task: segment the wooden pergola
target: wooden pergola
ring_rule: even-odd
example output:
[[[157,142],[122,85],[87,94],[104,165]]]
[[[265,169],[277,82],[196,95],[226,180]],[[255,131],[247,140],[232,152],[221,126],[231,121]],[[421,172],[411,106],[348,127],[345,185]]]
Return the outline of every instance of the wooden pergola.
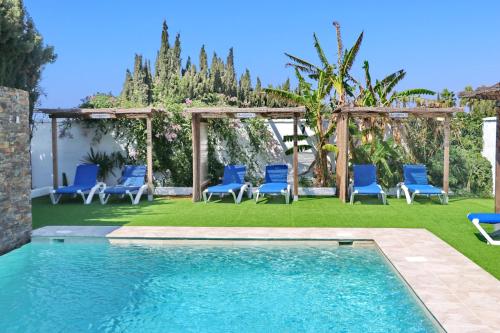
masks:
[[[154,190],[153,184],[152,153],[152,126],[151,121],[153,113],[160,112],[164,110],[151,108],[112,108],[90,109],[81,108],[59,109],[49,109],[45,108],[36,110],[46,114],[51,118],[52,154],[53,178],[53,186],[55,190],[59,187],[58,166],[58,137],[57,118],[67,118],[87,120],[112,119],[117,119],[121,118],[130,119],[145,119],[146,123],[147,165],[148,200],[152,201]]]
[[[494,179],[495,193],[495,212],[500,214],[500,82],[490,87],[478,87],[475,91],[469,92],[460,92],[459,97],[463,98],[467,98],[481,100],[491,100],[496,101],[495,107],[496,117],[496,142],[495,165],[495,175]]]
[[[201,108],[188,108],[184,110],[192,115],[192,138],[193,152],[192,156],[193,160],[193,191],[192,198],[193,202],[201,200],[201,193],[204,187],[208,185],[208,179],[205,179],[207,166],[206,155],[202,151],[202,142],[206,142],[206,120],[212,118],[227,118],[238,119],[257,118],[280,119],[293,119],[293,193],[294,201],[298,200],[298,141],[297,136],[299,119],[304,116],[306,111],[305,107],[267,108],[269,107],[248,108],[226,107],[205,107]],[[204,161],[201,160],[203,155]]]
[[[348,158],[349,136],[348,125],[349,127],[349,118],[354,117],[362,118],[373,117],[387,117],[395,119],[404,119],[409,116],[433,118],[439,118],[443,119],[444,125],[444,152],[443,189],[447,194],[449,190],[449,157],[450,125],[450,119],[454,113],[463,111],[463,108],[440,108],[418,107],[413,108],[401,107],[358,107],[346,106],[338,110],[337,121],[337,143],[338,153],[336,169],[336,177],[340,201],[346,202],[348,194]]]

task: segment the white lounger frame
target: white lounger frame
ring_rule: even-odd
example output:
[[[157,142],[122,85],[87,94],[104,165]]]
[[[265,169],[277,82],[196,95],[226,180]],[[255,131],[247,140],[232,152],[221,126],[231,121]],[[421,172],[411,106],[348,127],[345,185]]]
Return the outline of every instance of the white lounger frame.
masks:
[[[351,182],[348,190],[350,194],[350,203],[351,205],[354,204],[355,195],[359,194],[358,191],[354,191],[354,187],[352,182]],[[380,185],[377,184],[381,192],[378,194],[378,198],[381,200],[382,200],[383,205],[386,205],[387,203],[387,196],[385,192]],[[365,194],[361,194],[359,195],[363,195]]]
[[[482,236],[486,239],[488,244],[493,245],[500,245],[500,240],[495,240],[490,236],[492,235],[488,234],[480,224],[479,219],[473,219],[472,222],[474,226],[478,229]],[[495,235],[500,234],[500,224],[495,224],[495,227],[496,231],[492,234]]]
[[[437,195],[442,205],[443,204],[448,204],[448,196],[446,192],[442,190],[441,189],[441,194],[428,194],[422,193],[418,190],[411,193],[410,192],[407,186],[403,183],[398,183],[397,188],[397,197],[399,200],[401,191],[401,189],[404,193],[406,198],[407,204],[412,204],[414,200],[417,195],[421,195],[429,197],[433,195]]]
[[[77,192],[73,194],[69,194],[75,197],[79,194],[82,198],[84,204],[87,205],[91,203],[93,198],[94,194],[99,193],[102,191],[106,188],[106,184],[102,182],[98,182],[94,187],[92,187],[90,191],[85,191],[77,190]],[[49,195],[50,195],[51,200],[54,205],[58,204],[63,194],[67,193],[57,194],[55,189],[52,189]],[[85,196],[87,193],[87,197]]]
[[[148,185],[146,184],[141,186],[135,195],[135,198],[133,191],[126,190],[126,192],[122,194],[114,194],[117,195],[121,198],[123,198],[127,195],[130,197],[132,205],[138,205],[142,196],[142,195],[146,193],[148,189]],[[100,191],[99,196],[100,201],[102,205],[105,205],[108,201],[111,195],[114,195],[112,194],[108,194],[104,193],[104,189]]]
[[[252,184],[247,182],[247,183],[243,184],[240,188],[238,196],[236,196],[236,193],[232,190],[227,191],[229,192],[220,192],[208,193],[208,192],[208,188],[203,191],[202,195],[205,203],[209,202],[213,194],[217,194],[221,198],[222,198],[227,194],[231,194],[233,197],[235,204],[240,204],[244,193],[247,192],[247,195],[249,199],[251,199],[253,195],[253,189]]]
[[[285,203],[289,205],[291,193],[291,186],[289,183],[286,190],[281,190],[281,192],[280,193],[276,192],[276,194],[269,193],[265,193],[272,196],[273,195],[283,195],[285,198]],[[264,193],[260,193],[260,187],[259,187],[256,192],[256,196],[255,203],[257,203],[259,199],[259,197],[265,197],[265,195]]]

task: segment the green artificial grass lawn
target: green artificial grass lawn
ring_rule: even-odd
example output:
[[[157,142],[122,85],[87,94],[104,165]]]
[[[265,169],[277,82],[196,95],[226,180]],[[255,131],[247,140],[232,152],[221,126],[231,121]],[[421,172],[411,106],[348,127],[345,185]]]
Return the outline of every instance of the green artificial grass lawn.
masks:
[[[92,205],[84,206],[80,200],[63,198],[61,204],[53,206],[47,197],[33,199],[33,229],[49,225],[117,225],[140,226],[189,226],[230,227],[344,227],[425,228],[436,235],[499,279],[500,279],[500,246],[487,245],[483,238],[466,217],[469,212],[491,212],[493,208],[493,199],[461,198],[451,198],[449,205],[440,205],[437,201],[424,198],[409,206],[404,199],[388,198],[388,205],[384,206],[371,199],[363,199],[354,205],[343,204],[337,198],[317,197],[301,197],[299,201],[286,206],[281,198],[276,198],[269,201],[265,199],[256,205],[253,200],[245,200],[239,205],[235,205],[230,198],[209,203],[193,203],[187,198],[174,199],[156,198],[151,204],[145,200],[138,206],[131,206],[129,200],[112,200],[103,207],[96,199]]]

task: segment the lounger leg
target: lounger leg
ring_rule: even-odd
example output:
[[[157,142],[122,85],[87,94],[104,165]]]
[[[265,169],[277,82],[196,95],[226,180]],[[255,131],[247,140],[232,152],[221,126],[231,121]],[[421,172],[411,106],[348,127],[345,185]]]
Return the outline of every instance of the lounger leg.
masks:
[[[82,199],[84,204],[86,205],[90,203],[91,202],[87,202],[90,197],[90,192],[86,199],[84,192],[80,191],[82,190],[78,190],[75,195],[80,195]]]
[[[407,187],[403,185],[402,184],[401,189],[402,189],[406,199],[407,203],[407,204],[411,204],[412,202],[412,198],[410,193]]]
[[[350,204],[352,205],[354,204],[354,200],[355,194],[353,190],[350,196]]]
[[[99,193],[103,191],[106,187],[107,186],[103,183],[98,183],[92,188],[88,195],[86,201],[84,194],[80,191],[81,194],[83,199],[84,199],[84,204],[88,205],[89,204],[92,202],[93,197],[96,192]]]
[[[412,196],[411,194],[411,199],[410,204],[413,203],[414,200],[417,194],[418,194],[416,190],[415,192],[413,192]]]
[[[381,195],[383,204],[386,205],[387,203],[387,197],[385,192],[384,191]]]
[[[242,185],[240,189],[237,197],[236,202],[238,205],[241,202],[243,195],[247,190],[248,184],[243,184],[245,185]]]
[[[248,198],[251,199],[253,196],[253,186],[250,184],[248,184],[247,193]]]
[[[132,203],[134,205],[140,204],[139,203],[141,198],[144,193],[148,190],[148,186],[146,185],[142,185],[144,186],[141,186],[134,199],[133,196],[133,194],[129,194],[131,195],[131,199],[133,198]]]
[[[478,219],[473,219],[472,222],[473,224],[479,231],[487,241],[489,244],[494,245],[500,245],[500,241],[494,240],[491,237],[482,227],[480,224]]]
[[[260,194],[258,190],[256,193],[255,203],[257,203],[259,199]]]
[[[107,204],[108,201],[110,197],[110,194],[106,194],[102,192],[100,193],[99,194],[99,199],[101,204],[103,205]]]
[[[203,198],[205,203],[207,203],[207,194],[208,190],[206,188],[202,193]]]
[[[62,194],[55,194],[55,191],[54,191],[50,193],[50,196],[49,194],[52,204],[57,205],[59,201],[62,196]]]
[[[233,197],[235,204],[238,204],[237,198],[235,192],[233,190],[229,190],[229,192]]]

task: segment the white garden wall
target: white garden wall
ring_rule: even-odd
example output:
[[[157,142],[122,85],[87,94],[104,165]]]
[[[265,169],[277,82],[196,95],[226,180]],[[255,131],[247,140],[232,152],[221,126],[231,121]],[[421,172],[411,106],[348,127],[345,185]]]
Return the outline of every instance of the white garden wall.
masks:
[[[495,164],[496,141],[496,117],[489,117],[483,119],[483,148],[482,155],[490,161],[492,168],[492,175],[496,174],[495,173],[495,168],[496,162]],[[493,187],[492,191],[494,192],[495,185],[493,182]],[[495,178],[493,175],[493,181],[495,183]]]
[[[96,151],[104,151],[110,153],[116,151],[124,151],[122,147],[114,139],[111,135],[106,135],[97,143],[93,142],[93,130],[85,129],[77,125],[73,125],[69,133],[71,134],[58,139],[58,153],[59,181],[62,182],[61,173],[66,173],[69,183],[73,182],[76,165],[80,164],[89,151],[91,146]],[[37,119],[32,138],[31,145],[32,179],[32,188],[37,189],[52,186],[52,164],[51,141],[51,126],[50,119],[37,115]],[[121,175],[117,169],[115,173],[117,177],[110,176],[107,181],[111,184],[116,184],[116,179]],[[61,118],[58,123],[64,122]]]

